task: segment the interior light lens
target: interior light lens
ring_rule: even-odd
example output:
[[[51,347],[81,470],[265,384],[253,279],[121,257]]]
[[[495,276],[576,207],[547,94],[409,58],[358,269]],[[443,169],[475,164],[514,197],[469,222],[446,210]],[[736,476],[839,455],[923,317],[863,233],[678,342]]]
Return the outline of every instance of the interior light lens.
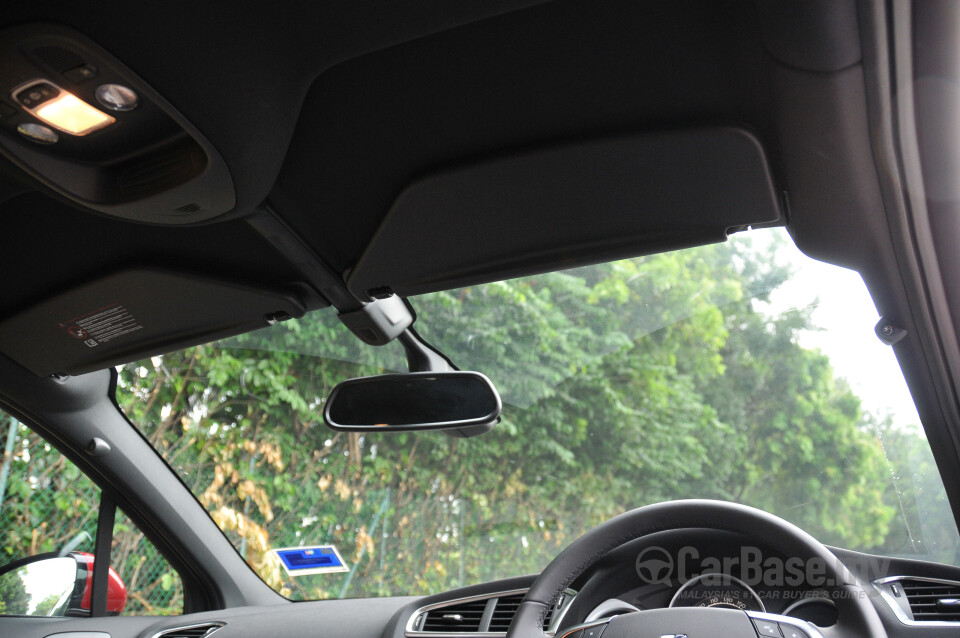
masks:
[[[83,136],[113,123],[115,119],[73,95],[62,91],[59,96],[43,103],[32,112],[37,118],[62,131],[77,136]]]
[[[40,144],[55,144],[59,139],[59,134],[55,131],[48,127],[43,125],[31,122],[18,125],[18,132],[27,139]]]
[[[119,111],[130,111],[137,107],[139,103],[139,99],[137,93],[128,87],[118,84],[105,84],[98,87],[95,93],[96,98],[102,106],[110,110]]]

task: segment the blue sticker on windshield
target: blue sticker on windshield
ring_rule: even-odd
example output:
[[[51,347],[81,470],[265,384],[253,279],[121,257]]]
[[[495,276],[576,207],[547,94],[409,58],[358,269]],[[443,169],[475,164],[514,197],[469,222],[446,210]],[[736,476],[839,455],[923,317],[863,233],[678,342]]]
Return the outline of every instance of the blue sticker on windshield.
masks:
[[[335,547],[331,545],[274,549],[273,551],[288,574],[292,577],[315,574],[345,572],[349,570]]]

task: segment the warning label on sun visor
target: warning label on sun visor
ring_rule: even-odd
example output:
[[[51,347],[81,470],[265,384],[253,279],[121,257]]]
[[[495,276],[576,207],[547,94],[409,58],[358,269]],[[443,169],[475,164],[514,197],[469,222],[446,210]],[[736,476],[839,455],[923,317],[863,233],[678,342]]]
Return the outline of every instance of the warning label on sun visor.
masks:
[[[59,324],[69,336],[92,348],[117,338],[137,331],[143,328],[132,314],[121,304],[111,304],[94,311]]]

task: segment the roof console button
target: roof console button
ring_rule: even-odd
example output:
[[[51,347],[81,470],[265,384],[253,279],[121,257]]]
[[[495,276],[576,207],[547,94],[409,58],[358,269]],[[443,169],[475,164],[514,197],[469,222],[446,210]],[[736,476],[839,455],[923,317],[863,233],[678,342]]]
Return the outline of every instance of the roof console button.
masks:
[[[94,78],[98,75],[99,71],[97,67],[88,63],[86,63],[63,72],[63,76],[68,80],[74,83],[79,83]]]
[[[60,93],[59,89],[47,82],[39,82],[18,92],[15,98],[26,108],[33,108],[58,96]]]

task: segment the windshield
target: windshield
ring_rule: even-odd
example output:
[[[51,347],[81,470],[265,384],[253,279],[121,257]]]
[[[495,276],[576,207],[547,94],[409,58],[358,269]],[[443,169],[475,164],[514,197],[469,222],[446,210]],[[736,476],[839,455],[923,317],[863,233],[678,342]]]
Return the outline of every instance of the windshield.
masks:
[[[955,563],[960,541],[932,455],[893,353],[872,334],[877,314],[857,273],[811,261],[798,252],[786,232],[781,229],[738,234],[726,243],[415,297],[419,332],[461,368],[484,372],[499,389],[504,401],[503,420],[492,432],[474,439],[455,439],[440,433],[339,433],[325,428],[320,416],[324,399],[336,383],[350,377],[405,370],[402,349],[395,343],[379,348],[366,347],[341,326],[330,308],[247,335],[123,366],[117,387],[119,404],[190,488],[253,569],[273,588],[292,599],[425,594],[499,578],[537,572],[582,532],[623,511],[654,502],[680,498],[717,498],[749,504],[782,516],[828,544],[872,552]],[[291,576],[271,549],[336,546],[346,571]]]

